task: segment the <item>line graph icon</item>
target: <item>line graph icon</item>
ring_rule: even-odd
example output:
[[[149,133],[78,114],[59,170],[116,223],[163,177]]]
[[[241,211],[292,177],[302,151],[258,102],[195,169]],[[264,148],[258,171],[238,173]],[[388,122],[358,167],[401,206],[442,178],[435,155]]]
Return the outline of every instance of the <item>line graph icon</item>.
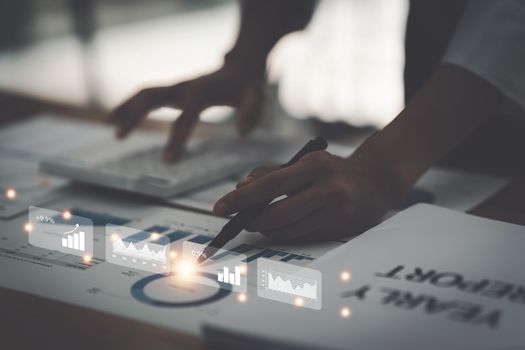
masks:
[[[282,302],[310,308],[320,310],[322,305],[321,292],[321,273],[317,270],[297,266],[260,257],[257,261],[257,292],[258,296],[269,299]]]
[[[133,242],[129,243],[127,247],[124,243],[121,238],[117,238],[112,245],[112,253],[115,257],[120,254],[123,258],[140,259],[144,262],[157,262],[163,264],[167,264],[166,247],[161,250],[156,251],[150,248],[147,243],[144,243],[141,249],[136,248]]]
[[[313,280],[300,278],[280,272],[269,271],[268,270],[262,277],[263,279],[267,279],[266,284],[267,289],[279,292],[312,299],[317,300],[317,283],[319,282]]]
[[[134,228],[110,224],[106,225],[106,260],[111,263],[155,273],[169,273],[171,269],[170,261],[169,238],[164,236],[160,236],[153,238],[147,232]],[[144,239],[140,240],[130,239],[132,237],[136,237],[141,232]]]

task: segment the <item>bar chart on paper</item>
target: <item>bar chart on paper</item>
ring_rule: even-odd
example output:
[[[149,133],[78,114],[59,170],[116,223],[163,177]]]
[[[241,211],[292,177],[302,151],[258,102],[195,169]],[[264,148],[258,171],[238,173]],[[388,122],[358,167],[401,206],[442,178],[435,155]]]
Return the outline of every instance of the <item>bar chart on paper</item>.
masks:
[[[62,238],[62,247],[83,251],[85,250],[85,232],[80,230],[79,226],[77,223],[74,228],[68,232],[64,232],[65,237]]]

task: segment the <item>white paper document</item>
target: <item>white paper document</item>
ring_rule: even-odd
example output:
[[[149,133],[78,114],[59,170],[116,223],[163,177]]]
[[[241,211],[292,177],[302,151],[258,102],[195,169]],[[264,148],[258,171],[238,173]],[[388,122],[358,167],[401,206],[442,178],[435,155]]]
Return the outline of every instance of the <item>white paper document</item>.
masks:
[[[55,199],[65,194],[63,190],[68,181],[64,179],[39,174],[38,168],[40,159],[52,156],[57,156],[62,153],[73,148],[95,143],[100,140],[113,138],[112,131],[105,126],[77,120],[69,120],[48,114],[43,114],[33,118],[16,123],[0,129],[0,190],[0,218],[7,219],[23,213],[30,205],[40,205]],[[9,190],[16,191],[10,198],[6,195]]]
[[[275,348],[362,349],[525,349],[525,274],[522,269],[525,264],[525,227],[472,216],[429,205],[421,204],[406,210],[312,263],[309,267],[321,271],[323,280],[323,308],[319,311],[263,299],[253,300],[247,307],[227,310],[209,322],[206,333],[209,341],[223,347],[248,345],[254,338]]]
[[[0,219],[7,219],[17,215],[27,210],[30,205],[38,205],[46,203],[64,194],[64,188],[67,183],[65,180],[41,175],[38,172],[38,164],[36,160],[0,150],[0,177]],[[12,196],[6,195],[9,191],[14,191]]]
[[[163,244],[180,258],[184,241],[206,245],[226,223],[225,219],[183,211],[116,199],[109,195],[94,194],[79,190],[71,190],[67,198],[55,201],[47,208],[60,212],[66,209],[75,215],[91,219],[93,226],[93,259],[87,264],[81,257],[54,250],[36,247],[28,243],[28,235],[23,228],[28,218],[25,214],[2,224],[0,235],[0,286],[131,318],[186,334],[198,336],[204,321],[213,318],[226,309],[245,306],[238,302],[236,290],[220,288],[215,276],[199,275],[204,281],[182,279],[175,274],[152,274],[132,266],[106,262],[106,228],[108,224],[130,227],[138,229],[134,237],[126,237],[127,242],[144,242],[154,233],[163,239],[156,239],[157,244]],[[244,254],[247,258],[248,275],[256,272],[255,263],[258,257],[300,265],[308,264],[342,243],[334,241],[319,244],[304,244],[300,245],[272,244],[258,234],[244,232],[223,248]],[[251,301],[255,296],[248,295]],[[255,279],[249,275],[250,282]]]

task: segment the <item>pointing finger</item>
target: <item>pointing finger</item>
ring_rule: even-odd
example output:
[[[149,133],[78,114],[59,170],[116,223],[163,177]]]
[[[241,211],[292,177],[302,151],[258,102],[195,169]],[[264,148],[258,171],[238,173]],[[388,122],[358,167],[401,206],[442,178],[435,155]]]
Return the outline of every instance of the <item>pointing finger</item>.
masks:
[[[172,105],[177,104],[177,86],[173,87],[159,87],[144,89],[123,103],[112,112],[109,119],[110,122],[116,124],[117,128],[117,137],[122,138],[127,136],[146,116],[152,110],[165,105]]]
[[[237,110],[237,114],[236,125],[238,133],[243,136],[249,134],[258,123],[262,117],[263,101],[263,84],[257,83],[253,83],[248,85],[242,90],[241,103]]]
[[[182,155],[186,143],[199,118],[199,114],[202,109],[191,106],[186,108],[174,123],[164,152],[164,159],[167,161],[175,161]]]

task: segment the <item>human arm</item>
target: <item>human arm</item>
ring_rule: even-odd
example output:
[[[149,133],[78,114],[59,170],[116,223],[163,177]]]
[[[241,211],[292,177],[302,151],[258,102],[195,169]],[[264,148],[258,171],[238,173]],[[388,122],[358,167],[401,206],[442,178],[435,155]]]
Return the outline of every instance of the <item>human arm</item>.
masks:
[[[276,0],[265,0],[259,1],[252,0],[241,2],[241,22],[237,39],[233,47],[225,56],[223,66],[214,72],[170,86],[146,88],[123,103],[113,111],[110,120],[117,127],[117,137],[122,138],[127,136],[151,110],[164,106],[171,106],[182,110],[182,113],[173,125],[165,150],[165,159],[170,161],[178,158],[183,151],[185,144],[198,120],[200,112],[206,108],[215,105],[225,105],[237,108],[237,128],[240,134],[247,134],[257,123],[260,118],[262,110],[267,55],[278,40],[287,33],[304,28],[310,19],[314,6],[314,0],[291,0],[283,2]]]
[[[386,213],[396,205],[424,172],[477,128],[493,116],[503,100],[502,94],[490,83],[463,68],[443,63],[399,115],[385,128],[368,139],[348,158],[342,158],[323,151],[310,154],[294,165],[285,169],[268,168],[258,171],[241,184],[238,189],[228,194],[216,203],[214,210],[218,215],[230,214],[257,202],[266,201],[285,194],[289,197],[269,205],[247,229],[281,240],[323,240],[355,235],[378,223]]]

